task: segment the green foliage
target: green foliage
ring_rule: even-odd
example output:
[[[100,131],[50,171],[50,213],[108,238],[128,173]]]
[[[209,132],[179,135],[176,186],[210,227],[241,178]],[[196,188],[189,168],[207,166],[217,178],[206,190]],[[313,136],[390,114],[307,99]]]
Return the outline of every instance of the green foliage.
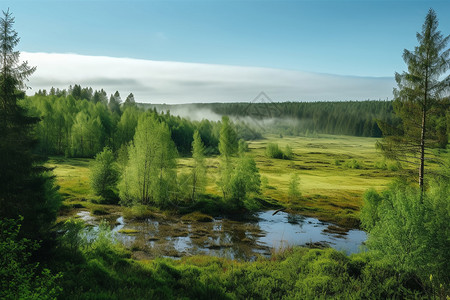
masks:
[[[87,229],[80,231],[76,227],[76,231],[86,243],[79,247],[76,255],[71,252],[66,253],[62,247],[57,254],[55,263],[65,274],[62,280],[63,292],[60,298],[67,299],[213,299],[228,299],[219,284],[219,279],[211,276],[193,265],[175,266],[173,261],[162,259],[142,263],[129,259],[130,253],[114,241],[114,236],[107,223],[102,223],[97,230]]]
[[[151,211],[147,205],[137,204],[125,209],[124,208],[123,215],[126,219],[136,219],[141,220],[149,218],[153,216],[153,215]]]
[[[396,73],[395,77],[398,87],[394,91],[394,100],[393,105],[395,113],[401,120],[401,124],[397,126],[380,122],[384,137],[383,141],[377,142],[377,146],[387,158],[413,165],[419,165],[418,180],[422,193],[424,189],[424,179],[425,169],[430,167],[428,162],[438,159],[429,150],[436,147],[445,147],[448,141],[448,136],[445,125],[446,113],[450,108],[450,102],[447,96],[450,78],[447,74],[450,67],[450,50],[447,46],[450,36],[443,36],[438,29],[438,20],[434,10],[430,9],[425,19],[421,32],[416,34],[418,44],[413,51],[404,50],[403,57],[408,69],[406,73]]]
[[[401,163],[397,161],[386,161],[384,158],[383,160],[375,162],[374,167],[377,169],[383,170],[387,170],[395,172],[401,169]]]
[[[450,219],[450,190],[448,181],[436,182],[422,197],[419,190],[398,182],[380,196],[372,190],[366,194],[364,206],[361,213],[361,220],[364,226],[369,232],[367,246],[382,259],[401,269],[408,270],[417,274],[425,283],[431,274],[434,280],[448,289],[449,283],[448,271],[450,258],[448,250],[450,246],[449,240],[450,228],[448,220]]]
[[[290,145],[287,144],[284,151],[283,156],[283,158],[289,160],[293,159],[294,155],[294,154]]]
[[[54,275],[47,269],[39,268],[39,263],[31,263],[30,260],[33,252],[39,247],[38,243],[25,238],[19,238],[20,225],[20,221],[9,219],[0,219],[0,299],[55,299],[61,293],[61,289],[58,284],[61,274]]]
[[[403,273],[399,276],[392,266],[387,264],[380,264],[371,260],[369,256],[362,255],[349,257],[332,249],[322,250],[310,250],[303,248],[295,248],[290,251],[282,253],[271,260],[262,260],[252,263],[242,264],[229,269],[222,277],[223,282],[227,292],[235,298],[242,299],[326,299],[330,298],[341,299],[374,299],[424,297],[423,292],[415,290],[409,286],[409,282],[415,279],[413,275],[408,273]]]
[[[116,149],[119,149],[121,145],[127,144],[133,139],[137,125],[140,112],[135,106],[129,106],[124,108],[123,114],[121,116],[120,120],[117,124],[116,132],[114,137]]]
[[[261,193],[261,178],[257,167],[255,161],[252,157],[247,156],[242,152],[240,157],[239,157],[235,168],[232,173],[230,184],[230,198],[226,200],[231,209],[236,209],[244,207],[244,206],[251,210],[255,210],[259,208],[258,204],[252,199]]]
[[[280,150],[278,144],[273,143],[269,143],[266,147],[266,156],[270,158],[281,159],[283,159],[284,155],[281,149]]]
[[[116,166],[114,156],[111,148],[105,147],[102,152],[98,153],[95,157],[95,161],[91,164],[90,171],[91,171],[90,180],[91,187],[95,194],[101,196],[107,200],[114,201],[116,197],[115,194],[115,187],[117,182],[119,178],[119,174]]]
[[[378,208],[382,200],[382,196],[377,193],[374,189],[368,189],[363,196],[363,207],[360,214],[360,218],[363,228],[369,232],[370,232],[379,220]]]
[[[35,68],[29,67],[26,62],[19,63],[19,52],[14,50],[19,41],[18,33],[13,29],[14,19],[8,10],[0,20],[1,29],[0,36],[0,54],[2,58],[0,62],[0,218],[11,218],[16,219],[20,215],[24,217],[20,234],[29,238],[44,239],[56,216],[60,200],[57,194],[57,189],[53,184],[53,180],[47,169],[42,166],[38,157],[32,154],[37,142],[33,134],[34,128],[39,119],[31,117],[18,102],[26,95],[21,89],[25,87],[24,81],[34,72]]]
[[[231,184],[233,173],[233,165],[231,157],[236,151],[236,147],[237,143],[236,135],[234,131],[229,122],[229,118],[225,116],[222,118],[222,122],[220,132],[219,146],[220,156],[220,178],[218,182],[218,185],[221,190],[223,195],[223,199],[226,201],[230,200],[231,194]],[[235,185],[239,184],[240,179],[236,177],[235,181]]]
[[[223,115],[222,122],[220,132],[219,147],[219,151],[222,157],[226,160],[230,159],[231,156],[237,152],[238,148],[238,141],[237,136],[235,131],[231,125],[228,117]]]
[[[361,169],[362,167],[361,163],[358,161],[354,159],[346,161],[344,165],[346,168],[355,169]]]
[[[302,195],[299,189],[300,181],[299,177],[297,173],[293,173],[291,176],[289,183],[288,190],[288,197],[290,202],[294,202],[300,199]]]
[[[399,122],[397,121],[392,113],[393,108],[391,101],[356,101],[336,102],[321,101],[317,102],[294,102],[272,103],[251,103],[253,111],[277,111],[278,118],[272,120],[272,124],[264,131],[279,135],[281,133],[285,136],[290,135],[312,137],[317,136],[317,133],[326,134],[344,135],[374,137],[381,137],[382,133],[377,123],[377,120],[395,124]],[[204,104],[195,104],[195,106],[204,109],[209,109],[220,115],[225,115],[241,117],[247,117],[248,111],[248,103],[206,103]]]
[[[91,157],[97,153],[102,149],[102,144],[101,142],[103,138],[102,135],[103,131],[101,121],[99,117],[95,117],[91,116],[83,111],[80,111],[75,117],[74,122],[72,128],[71,143],[70,150],[71,156],[78,157]]]
[[[73,252],[74,252],[81,248],[85,246],[86,242],[87,242],[84,235],[82,235],[82,231],[84,230],[86,226],[83,220],[75,219],[70,218],[64,224],[64,228],[65,232],[61,239],[61,241],[66,248]]]
[[[283,159],[289,160],[293,159],[294,154],[290,145],[286,145],[285,150],[283,151],[279,148],[278,144],[274,143],[268,143],[266,147],[266,149],[265,153],[268,158]]]
[[[196,201],[198,198],[198,194],[204,192],[206,184],[206,177],[205,154],[205,148],[198,130],[194,134],[193,138],[192,149],[192,156],[194,160],[194,165],[191,172],[192,186],[191,201]]]
[[[177,152],[169,131],[167,124],[158,121],[153,113],[147,113],[140,117],[133,142],[128,149],[129,158],[127,166],[122,174],[119,187],[121,202],[126,205],[135,204],[148,204],[153,203],[159,206],[167,206],[168,202],[176,197],[176,162]]]
[[[253,262],[239,262],[208,256],[187,257],[180,260],[159,259],[139,262],[128,259],[129,253],[115,243],[108,226],[102,225],[86,245],[80,248],[80,259],[76,255],[60,256],[57,260],[66,271],[62,282],[64,299],[94,298],[123,299],[161,298],[168,299],[304,299],[322,298],[359,299],[425,298],[426,294],[422,287],[423,282],[412,273],[402,269],[394,268],[392,264],[377,260],[365,253],[349,257],[332,249],[323,250],[300,248],[293,248],[275,255],[271,259],[261,258]]]

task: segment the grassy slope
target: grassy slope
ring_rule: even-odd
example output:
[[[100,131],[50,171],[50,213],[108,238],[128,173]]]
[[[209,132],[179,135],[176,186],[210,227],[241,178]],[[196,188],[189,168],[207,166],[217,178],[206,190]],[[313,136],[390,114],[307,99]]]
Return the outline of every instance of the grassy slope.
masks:
[[[351,227],[357,226],[357,222],[362,195],[369,187],[380,190],[387,185],[395,174],[391,171],[374,169],[374,162],[382,160],[381,155],[374,150],[375,139],[344,136],[322,136],[318,138],[287,137],[281,138],[270,134],[267,139],[249,142],[250,155],[254,157],[260,170],[261,176],[267,176],[270,188],[264,190],[264,195],[306,215],[318,217],[326,221],[331,221]],[[86,200],[98,200],[89,190],[89,159],[76,159],[52,158],[47,165],[56,167],[54,171],[57,177],[57,182],[61,187],[61,192],[65,199],[65,205],[70,208],[80,204],[92,210],[97,209],[102,209],[108,212],[113,212],[121,209],[116,206],[99,205]],[[293,160],[269,159],[264,154],[266,145],[270,142],[278,143],[282,150],[287,144],[291,146],[295,155]],[[303,199],[295,203],[288,203],[287,198],[288,184],[291,174],[295,172],[299,174]],[[207,193],[220,195],[216,185],[219,163],[217,158],[207,158],[209,183],[207,187]],[[180,158],[178,162],[180,172],[188,172],[192,162],[192,158]],[[362,164],[362,169],[351,169],[344,166],[346,161],[355,159]],[[339,166],[335,164],[336,159],[343,163]]]

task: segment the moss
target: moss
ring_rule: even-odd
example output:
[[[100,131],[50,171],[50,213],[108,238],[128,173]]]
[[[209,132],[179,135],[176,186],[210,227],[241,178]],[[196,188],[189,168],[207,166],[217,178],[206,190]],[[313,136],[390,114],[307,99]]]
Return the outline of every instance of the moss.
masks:
[[[204,222],[211,222],[215,219],[211,216],[198,212],[192,212],[181,217],[181,220],[183,221],[187,221]]]
[[[125,228],[118,230],[118,233],[128,234],[130,235],[134,235],[139,233],[139,230],[132,229],[128,229]]]

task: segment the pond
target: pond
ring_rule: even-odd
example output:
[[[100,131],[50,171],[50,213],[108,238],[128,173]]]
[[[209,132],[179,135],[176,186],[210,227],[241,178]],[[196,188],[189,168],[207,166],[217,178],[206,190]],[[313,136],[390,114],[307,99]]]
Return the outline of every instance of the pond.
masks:
[[[177,218],[150,218],[142,221],[126,220],[121,216],[116,219],[113,231],[117,232],[117,239],[133,250],[134,255],[138,258],[151,258],[159,256],[168,257],[177,257],[203,254],[242,260],[253,260],[262,255],[269,256],[273,253],[289,247],[298,245],[313,247],[331,247],[349,254],[361,251],[361,247],[366,238],[366,232],[359,230],[346,230],[334,224],[322,222],[317,219],[280,211],[275,214],[272,210],[257,213],[253,221],[237,221],[224,218],[216,218],[211,222],[184,222]],[[90,215],[83,215],[81,211],[79,216],[85,219]]]

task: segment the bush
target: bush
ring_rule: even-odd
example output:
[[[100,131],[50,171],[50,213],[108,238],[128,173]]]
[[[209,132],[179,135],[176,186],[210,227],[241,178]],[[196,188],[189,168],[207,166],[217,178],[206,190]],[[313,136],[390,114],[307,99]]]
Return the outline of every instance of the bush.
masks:
[[[361,169],[362,167],[361,163],[354,159],[347,161],[346,162],[344,166],[348,168],[355,169]]]
[[[285,150],[283,151],[279,148],[278,144],[274,143],[268,143],[266,149],[266,156],[270,158],[281,159],[292,160],[294,155],[292,149],[289,145],[286,145]]]
[[[55,299],[60,294],[61,288],[56,284],[62,274],[53,275],[48,269],[38,269],[38,263],[30,263],[29,261],[32,254],[39,246],[37,242],[34,242],[25,238],[19,238],[20,225],[18,221],[10,219],[0,219],[0,299]]]
[[[285,156],[279,147],[278,144],[272,143],[268,143],[266,149],[266,156],[270,158],[281,159]]]
[[[105,199],[112,199],[116,200],[117,196],[114,192],[117,181],[118,181],[119,175],[114,159],[114,155],[111,149],[107,147],[105,147],[102,152],[101,152],[96,155],[95,160],[92,164],[90,168],[91,172],[90,181],[92,189],[96,195],[102,196]]]
[[[283,156],[284,159],[289,160],[293,159],[294,155],[294,154],[291,147],[288,145],[286,145],[285,150]]]
[[[450,282],[448,272],[450,268],[450,238],[450,222],[450,185],[445,179],[440,182],[435,182],[428,191],[421,196],[420,190],[402,183],[397,183],[393,185],[386,191],[380,195],[373,191],[367,192],[361,214],[363,226],[369,230],[369,237],[366,245],[381,259],[393,264],[397,268],[412,272],[418,275],[423,282],[428,282],[431,274],[433,281],[448,288]]]

